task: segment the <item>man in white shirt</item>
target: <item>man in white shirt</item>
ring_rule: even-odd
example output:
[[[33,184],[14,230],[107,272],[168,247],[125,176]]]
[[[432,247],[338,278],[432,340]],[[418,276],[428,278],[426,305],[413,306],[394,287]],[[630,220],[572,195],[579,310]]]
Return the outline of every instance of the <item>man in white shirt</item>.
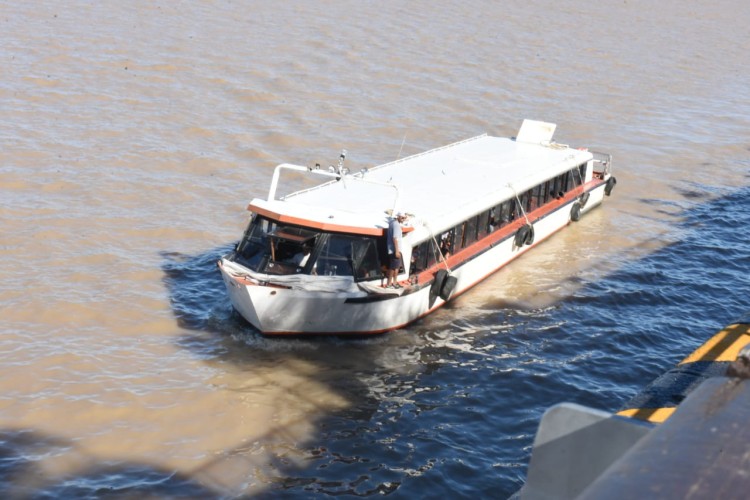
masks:
[[[406,214],[402,212],[398,212],[390,219],[387,234],[387,246],[389,259],[388,266],[386,273],[386,288],[401,288],[396,279],[400,268],[402,264],[402,232],[401,225],[406,219]]]

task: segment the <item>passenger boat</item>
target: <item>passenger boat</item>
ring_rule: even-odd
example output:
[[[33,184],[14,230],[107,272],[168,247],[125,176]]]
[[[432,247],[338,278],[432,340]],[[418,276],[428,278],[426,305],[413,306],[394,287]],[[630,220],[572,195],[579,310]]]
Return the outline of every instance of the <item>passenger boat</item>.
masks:
[[[253,199],[247,208],[252,214],[248,227],[234,251],[217,262],[234,308],[263,334],[378,334],[403,327],[434,311],[600,204],[615,186],[611,156],[552,142],[556,124],[525,119],[515,139],[483,135],[354,173],[345,166],[345,150],[334,167],[282,164],[275,167],[267,199]],[[385,288],[386,236],[389,221],[398,211],[409,215],[402,228],[402,265],[397,277],[399,288]],[[294,171],[324,178],[328,182],[286,196],[276,197],[282,172]]]

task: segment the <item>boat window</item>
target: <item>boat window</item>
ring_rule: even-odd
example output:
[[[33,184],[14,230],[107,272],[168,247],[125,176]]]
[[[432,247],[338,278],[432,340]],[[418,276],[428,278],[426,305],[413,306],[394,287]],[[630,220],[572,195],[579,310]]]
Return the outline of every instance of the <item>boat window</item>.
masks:
[[[515,220],[519,217],[521,212],[518,201],[519,200],[513,199],[509,201],[509,208],[507,222],[511,222]]]
[[[583,184],[584,180],[586,179],[587,167],[587,163],[584,163],[580,165],[579,164],[578,168],[580,176],[578,179],[581,184]]]
[[[553,192],[555,198],[561,198],[564,194],[564,184],[565,174],[561,174],[554,179]]]
[[[443,257],[447,258],[453,254],[454,244],[454,229],[452,229],[443,233],[442,233],[439,239],[440,246],[440,250],[443,256]]]
[[[322,244],[316,262],[318,274],[330,276],[353,276],[353,237],[345,235],[333,234],[329,234]]]
[[[428,268],[427,262],[429,247],[428,245],[430,240],[429,240],[415,246],[412,250],[410,269],[412,273],[417,273],[423,271]]]
[[[361,280],[377,278],[382,275],[376,242],[373,238],[359,237],[351,237],[351,252],[355,279]]]
[[[486,236],[491,231],[488,227],[490,215],[490,210],[488,210],[483,212],[477,216],[477,238],[480,239]]]
[[[460,223],[453,227],[453,239],[452,246],[454,253],[460,251],[463,247],[464,223]]]
[[[439,255],[433,239],[429,239],[414,247],[411,260],[410,273],[414,274],[415,273],[421,272],[429,268],[439,261]]]
[[[576,172],[575,174],[575,169],[568,171],[566,178],[567,182],[566,183],[566,191],[570,191],[574,189],[578,184],[578,178]]]
[[[531,211],[539,207],[543,204],[543,184],[541,184],[536,186],[530,190],[529,211]]]
[[[467,247],[473,243],[477,240],[477,224],[478,216],[473,216],[466,221],[464,225],[463,247]]]
[[[487,233],[493,233],[497,228],[500,224],[499,217],[500,210],[496,207],[492,207],[489,211],[489,217],[487,220]]]
[[[235,254],[239,262],[252,270],[259,271],[267,255],[269,256],[268,233],[274,230],[276,226],[272,221],[255,215],[250,222],[243,238],[238,245]]]
[[[500,218],[499,214],[501,205],[497,205],[499,206],[494,207],[489,210],[489,218],[487,224],[487,229],[488,233],[492,233],[499,227],[500,223]]]
[[[272,261],[286,263],[293,263],[298,265],[304,254],[309,255],[314,245],[314,240],[318,233],[298,227],[278,226],[267,234],[270,240],[270,246]]]
[[[270,274],[293,274],[305,272],[309,272],[308,262],[320,233],[301,227],[280,224],[256,215],[250,223],[243,239],[238,246],[234,258],[241,264],[256,272],[264,272]]]
[[[500,205],[500,215],[498,228],[503,227],[515,218],[514,212],[516,203],[515,200],[508,200]]]
[[[498,205],[492,209],[490,220],[490,232],[493,232],[505,226],[509,221],[512,201],[508,200]]]
[[[554,199],[553,190],[554,192],[554,179],[549,179],[544,185],[544,194],[543,203],[547,204],[550,200]]]

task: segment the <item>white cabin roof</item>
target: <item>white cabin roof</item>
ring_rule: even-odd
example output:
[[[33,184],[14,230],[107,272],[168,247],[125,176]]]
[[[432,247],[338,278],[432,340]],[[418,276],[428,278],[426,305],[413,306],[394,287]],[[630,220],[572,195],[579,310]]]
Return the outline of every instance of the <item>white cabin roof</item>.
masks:
[[[339,181],[333,181],[274,200],[254,199],[250,206],[251,210],[283,215],[289,220],[308,221],[317,226],[332,226],[358,228],[366,231],[379,230],[387,226],[388,213],[393,209],[413,214],[416,220],[424,222],[435,232],[448,228],[469,217],[514,196],[514,191],[519,194],[544,181],[592,159],[590,152],[548,142],[540,143],[521,142],[514,139],[483,135],[369,169],[363,178],[367,180],[395,185],[398,189],[398,204],[396,205],[396,190],[392,187],[363,182],[350,175]]]

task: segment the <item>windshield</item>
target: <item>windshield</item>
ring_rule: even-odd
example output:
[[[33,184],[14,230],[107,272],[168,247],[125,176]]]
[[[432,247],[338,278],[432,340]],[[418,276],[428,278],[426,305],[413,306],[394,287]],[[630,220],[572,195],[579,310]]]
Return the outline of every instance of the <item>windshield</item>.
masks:
[[[280,224],[265,218],[256,216],[250,223],[241,242],[238,246],[235,255],[236,260],[253,271],[271,274],[292,274],[305,272],[315,245],[320,233],[309,229],[293,226]]]
[[[335,233],[326,233],[292,225],[281,224],[256,215],[251,222],[235,252],[235,261],[254,271],[277,275],[294,274],[315,274],[329,276],[352,276],[357,280],[378,279],[382,273],[377,238]]]

